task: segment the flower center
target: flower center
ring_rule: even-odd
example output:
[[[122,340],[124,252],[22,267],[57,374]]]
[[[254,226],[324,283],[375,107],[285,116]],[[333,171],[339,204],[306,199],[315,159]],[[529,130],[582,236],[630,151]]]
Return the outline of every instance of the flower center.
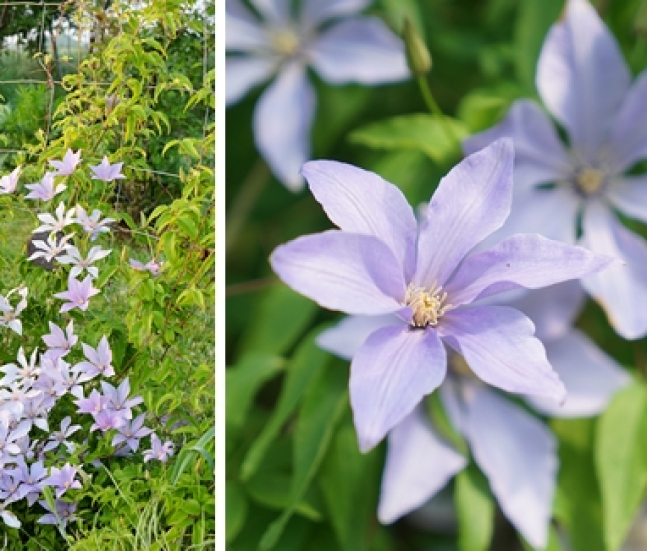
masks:
[[[298,51],[299,45],[299,38],[293,30],[289,29],[280,29],[271,33],[271,41],[276,52],[287,57],[293,56]]]
[[[431,287],[427,288],[410,285],[407,289],[405,300],[405,304],[411,308],[413,313],[410,323],[413,327],[418,327],[423,328],[429,325],[436,326],[440,317],[453,306],[450,304],[443,304],[447,297],[447,293],[442,293],[442,287],[437,285],[435,280]]]
[[[575,176],[575,183],[579,191],[586,196],[594,195],[598,193],[604,185],[606,177],[605,173],[598,169],[586,167],[578,171]]]

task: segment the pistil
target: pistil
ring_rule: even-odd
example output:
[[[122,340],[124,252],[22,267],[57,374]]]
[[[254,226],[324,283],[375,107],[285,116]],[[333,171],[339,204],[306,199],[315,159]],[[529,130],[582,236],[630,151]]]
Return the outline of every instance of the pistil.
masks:
[[[586,196],[596,195],[601,189],[605,182],[605,173],[601,170],[587,167],[578,171],[575,176],[575,183],[579,191]]]

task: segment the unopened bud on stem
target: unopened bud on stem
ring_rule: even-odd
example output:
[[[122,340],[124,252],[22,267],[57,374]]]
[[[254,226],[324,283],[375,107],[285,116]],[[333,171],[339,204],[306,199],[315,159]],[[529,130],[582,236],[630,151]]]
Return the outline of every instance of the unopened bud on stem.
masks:
[[[431,56],[424,42],[416,30],[410,19],[406,16],[402,35],[405,45],[405,49],[408,66],[414,76],[422,76],[428,73],[431,69],[432,63]]]

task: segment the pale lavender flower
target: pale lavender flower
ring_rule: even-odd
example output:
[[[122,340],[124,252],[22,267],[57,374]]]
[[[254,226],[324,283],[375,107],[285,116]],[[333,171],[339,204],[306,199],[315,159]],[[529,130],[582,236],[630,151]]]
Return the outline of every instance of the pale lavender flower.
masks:
[[[75,234],[63,235],[59,238],[58,233],[51,233],[48,236],[46,241],[38,240],[31,241],[33,245],[37,250],[27,258],[31,261],[38,258],[45,258],[46,262],[51,262],[53,258],[58,256],[72,247],[74,247],[68,242]]]
[[[396,314],[407,323],[400,325],[388,324],[371,334],[352,360],[350,383],[350,399],[361,450],[369,451],[427,395],[440,385],[446,376],[447,360],[443,342],[464,357],[481,380],[510,392],[545,396],[560,402],[566,397],[563,385],[547,360],[531,321],[518,310],[501,306],[470,306],[475,300],[520,287],[539,288],[593,273],[609,265],[614,259],[536,235],[516,235],[483,252],[464,258],[477,244],[500,227],[509,214],[512,192],[513,147],[510,140],[501,140],[462,161],[440,183],[429,204],[427,219],[419,227],[412,210],[399,189],[374,174],[339,162],[321,161],[308,163],[302,168],[311,190],[332,221],[342,228],[299,238],[274,250],[271,257],[272,268],[286,284],[327,308],[358,315]]]
[[[538,92],[548,110],[567,132],[569,146],[563,144],[551,120],[535,102],[528,100],[516,101],[501,124],[464,141],[464,150],[470,152],[501,136],[513,137],[517,153],[515,168],[515,198],[511,217],[503,230],[507,234],[523,231],[535,232],[574,244],[581,223],[582,235],[578,242],[594,251],[619,257],[627,262],[582,280],[583,288],[600,303],[617,333],[627,339],[636,339],[647,334],[647,309],[640,306],[647,301],[647,242],[619,221],[615,213],[616,209],[626,216],[647,222],[647,175],[626,174],[647,153],[647,70],[633,82],[619,46],[590,3],[585,0],[569,0],[563,17],[549,31],[539,57],[536,78]]]
[[[128,398],[130,391],[129,379],[125,378],[117,388],[105,381],[101,381],[101,385],[103,393],[106,398],[106,409],[117,412],[126,419],[132,419],[132,414],[131,408],[143,402],[142,396],[136,396],[132,398]]]
[[[42,224],[35,229],[32,233],[36,233],[48,231],[53,233],[62,232],[63,228],[76,222],[75,215],[75,208],[73,207],[66,212],[64,203],[61,202],[55,211],[56,217],[55,217],[48,213],[40,214],[36,215],[43,224]]]
[[[555,487],[558,461],[555,438],[547,427],[532,415],[481,383],[460,355],[450,353],[448,374],[440,390],[441,401],[455,430],[466,438],[476,462],[489,479],[490,486],[504,513],[527,541],[537,548],[545,547]],[[570,281],[515,298],[511,305],[527,314],[535,324],[537,337],[544,342],[549,360],[563,381],[569,395],[563,405],[532,396],[524,396],[526,401],[540,411],[556,417],[576,417],[596,415],[602,411],[616,392],[631,380],[624,370],[572,325],[582,305],[581,296],[572,292],[580,284]],[[379,521],[388,524],[419,507],[432,497],[458,472],[467,465],[466,458],[445,441],[431,420],[424,415],[424,408],[418,408],[388,434],[388,449],[378,511]],[[375,330],[389,323],[403,324],[402,319],[392,316],[352,316],[345,318],[336,326],[323,332],[316,340],[321,347],[346,359],[351,359]]]
[[[74,403],[78,406],[77,413],[88,413],[94,415],[105,409],[107,399],[103,396],[95,389],[93,389],[88,398],[79,397]]]
[[[74,264],[69,274],[70,277],[76,277],[81,274],[85,269],[92,278],[98,278],[98,268],[91,265],[99,260],[104,258],[110,254],[112,250],[105,250],[98,246],[92,247],[88,253],[87,258],[83,258],[77,247],[72,246],[68,246],[67,254],[55,257],[57,261],[63,264]]]
[[[58,326],[52,322],[48,322],[50,330],[50,333],[42,336],[42,340],[44,341],[48,348],[44,354],[44,356],[52,358],[57,358],[66,356],[70,350],[78,341],[78,336],[74,334],[73,320],[70,320],[66,328],[65,332]]]
[[[110,409],[104,409],[97,413],[93,414],[94,423],[90,428],[91,432],[98,429],[104,432],[123,426],[127,421],[122,412],[117,411]]]
[[[174,445],[170,440],[162,444],[158,436],[154,432],[151,435],[151,449],[144,451],[144,463],[154,459],[164,462],[168,461],[168,457],[173,455],[174,451],[173,449]]]
[[[82,225],[85,232],[90,234],[91,241],[94,241],[102,233],[110,232],[109,224],[116,221],[115,219],[109,218],[100,219],[101,213],[98,209],[94,209],[90,217],[82,206],[77,205],[76,210],[78,222]]]
[[[18,334],[22,336],[22,322],[18,317],[22,311],[26,308],[27,304],[26,297],[28,293],[28,287],[20,286],[9,291],[6,296],[7,297],[0,295],[0,327],[4,326],[8,327]],[[8,299],[13,293],[17,293],[22,298],[14,308],[11,304]]]
[[[118,179],[125,179],[126,177],[121,172],[123,162],[119,162],[114,164],[110,164],[107,156],[104,156],[102,162],[98,165],[89,167],[93,173],[92,179],[97,179],[108,182]]]
[[[100,340],[97,349],[94,348],[82,342],[82,347],[87,361],[83,361],[75,365],[73,369],[80,373],[79,381],[86,381],[91,379],[98,375],[106,377],[110,377],[115,374],[113,366],[111,365],[112,357],[112,352],[108,342],[104,334]]]
[[[51,468],[50,476],[43,481],[44,485],[53,487],[55,490],[56,497],[59,498],[68,490],[73,489],[78,489],[82,488],[81,483],[75,479],[77,474],[77,468],[67,463],[60,469],[53,467]]]
[[[132,451],[137,451],[141,439],[146,436],[152,433],[152,430],[143,426],[146,415],[147,414],[143,413],[130,422],[127,422],[116,430],[119,432],[113,437],[112,445],[116,446],[124,442]]]
[[[24,186],[32,191],[25,196],[25,199],[38,199],[46,202],[52,199],[68,187],[63,184],[59,184],[54,187],[54,174],[50,172],[47,172],[40,182]]]
[[[20,347],[17,358],[20,367],[12,363],[1,366],[0,371],[5,373],[4,377],[0,380],[0,385],[7,385],[16,382],[25,387],[29,388],[40,372],[37,362],[38,349],[34,349],[28,362],[26,358],[23,347]]]
[[[62,161],[54,160],[49,160],[48,162],[55,170],[54,175],[63,176],[71,175],[81,160],[81,150],[78,150],[76,154],[70,149],[68,149]]]
[[[55,501],[56,513],[54,514],[46,500],[39,500],[38,503],[51,513],[43,515],[36,522],[43,524],[51,524],[56,525],[61,524],[65,527],[68,523],[79,519],[74,514],[77,508],[77,502],[67,502],[57,499]]]
[[[292,18],[289,3],[281,0],[252,0],[253,7],[257,9],[263,20],[259,21],[239,0],[226,0],[226,49],[233,54],[226,59],[226,102],[232,105],[250,90],[276,74],[275,80],[260,97],[254,113],[254,135],[257,147],[277,177],[291,190],[298,191],[303,187],[303,181],[299,176],[299,168],[310,156],[310,130],[315,110],[315,91],[307,78],[307,66],[311,67],[326,81],[333,84],[358,83],[370,85],[403,80],[409,75],[402,42],[376,17],[352,17],[369,4],[370,0],[338,0],[331,2],[316,0],[302,0],[298,17]]]
[[[47,470],[44,466],[43,461],[40,460],[28,465],[22,456],[18,456],[16,462],[16,467],[11,469],[7,469],[7,473],[19,479],[22,483],[24,495],[29,505],[33,505],[40,495],[44,486],[42,482],[47,476]]]
[[[16,189],[19,177],[21,171],[21,167],[19,166],[8,175],[6,175],[0,178],[0,194],[9,194],[13,193]]]
[[[67,440],[73,434],[82,428],[80,425],[71,425],[71,416],[66,416],[61,422],[61,430],[51,432],[43,449],[43,453],[50,450],[57,449],[60,445],[64,445],[68,453],[73,453],[76,444]]]
[[[44,431],[49,431],[47,419],[49,411],[48,397],[43,394],[40,394],[32,398],[25,400],[22,405],[23,409],[21,413],[21,419],[26,422],[31,431],[32,426],[36,426]],[[25,450],[21,449],[21,455],[25,455],[28,453]],[[20,446],[20,441],[15,442]],[[25,443],[29,446],[29,440]]]
[[[68,280],[68,290],[64,292],[53,294],[54,297],[69,301],[61,306],[60,312],[65,312],[75,308],[85,311],[89,305],[89,298],[101,292],[92,286],[92,279],[89,274],[81,283],[77,279],[70,277]]]
[[[164,263],[158,262],[154,259],[152,259],[145,264],[137,260],[129,259],[129,263],[132,268],[137,271],[149,271],[152,276],[157,278],[160,274],[163,264]]]

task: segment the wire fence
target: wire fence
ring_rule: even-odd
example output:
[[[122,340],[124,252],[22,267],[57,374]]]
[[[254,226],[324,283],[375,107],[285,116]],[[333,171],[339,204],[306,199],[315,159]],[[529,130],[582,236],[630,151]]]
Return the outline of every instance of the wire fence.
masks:
[[[3,109],[11,109],[11,101],[23,87],[42,87],[45,93],[45,114],[42,126],[48,143],[52,127],[56,96],[66,93],[64,79],[66,74],[76,73],[82,60],[100,44],[117,35],[106,23],[106,12],[111,8],[112,0],[65,0],[60,2],[42,1],[0,0],[0,136],[3,131]],[[213,58],[210,54],[215,40],[213,23],[206,14],[204,3],[199,0],[201,9],[204,13],[204,30],[202,38],[202,74],[205,79]],[[29,156],[31,152],[14,143],[0,148],[0,169],[2,165],[2,156],[23,153]],[[125,165],[132,170],[176,179],[181,177],[175,173]],[[80,86],[109,88],[112,82],[86,80]],[[208,125],[214,114],[207,107],[202,128],[202,136],[206,135]],[[184,91],[184,88],[164,86],[166,91]],[[145,90],[154,91],[157,86],[144,86]],[[143,2],[131,2],[133,7],[141,6]],[[118,25],[116,33],[123,32]]]

